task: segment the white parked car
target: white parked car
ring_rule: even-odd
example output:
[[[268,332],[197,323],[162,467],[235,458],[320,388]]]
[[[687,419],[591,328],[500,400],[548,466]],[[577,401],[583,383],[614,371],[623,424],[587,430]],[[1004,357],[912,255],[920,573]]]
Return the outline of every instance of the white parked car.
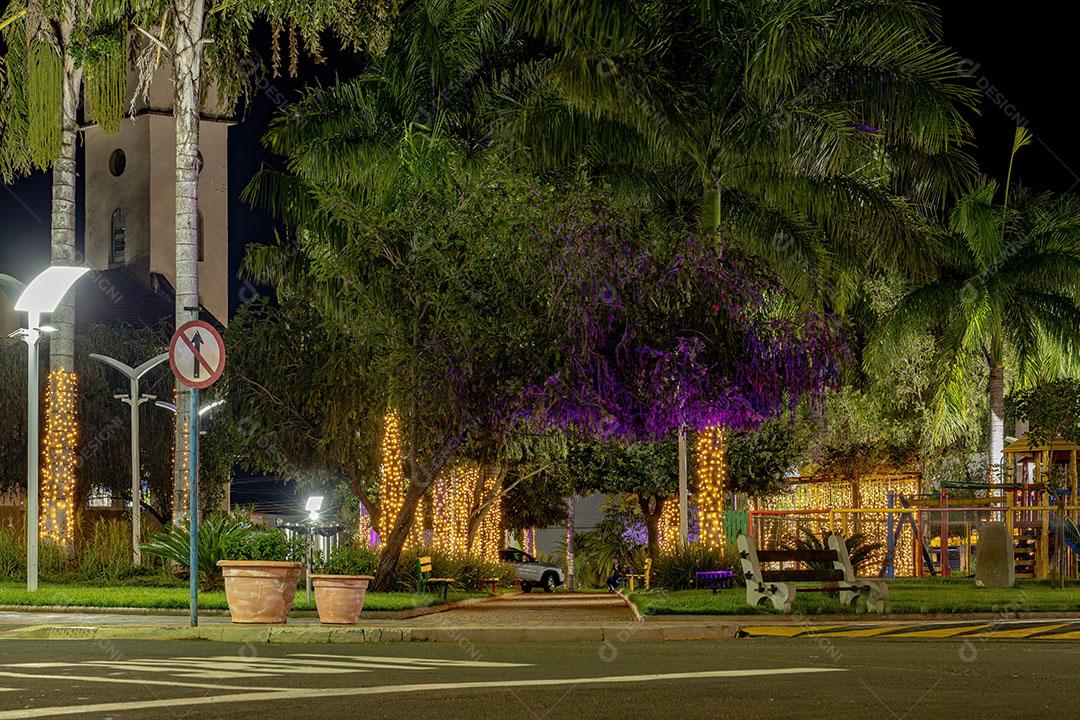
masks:
[[[520,550],[511,548],[507,548],[499,552],[500,560],[514,565],[516,569],[516,577],[521,583],[521,587],[524,592],[530,592],[533,587],[542,587],[544,591],[550,593],[565,583],[565,576],[562,568],[554,564],[538,562],[535,558]]]

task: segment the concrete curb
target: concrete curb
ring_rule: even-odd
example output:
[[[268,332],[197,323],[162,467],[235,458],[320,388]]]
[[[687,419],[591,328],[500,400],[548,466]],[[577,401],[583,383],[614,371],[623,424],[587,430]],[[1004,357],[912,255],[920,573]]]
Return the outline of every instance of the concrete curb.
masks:
[[[188,608],[149,608],[82,606],[40,606],[0,605],[0,613],[8,612],[52,614],[96,614],[165,617],[188,617],[189,613]],[[404,620],[436,614],[459,608],[497,600],[505,595],[473,598],[398,611],[362,611],[360,620]],[[200,617],[230,617],[229,610],[213,609],[201,609],[199,613]],[[317,618],[318,614],[316,610],[292,610],[289,618]]]
[[[638,641],[723,640],[735,638],[738,628],[735,624],[687,624],[667,625],[630,622],[624,624],[559,626],[470,626],[384,627],[344,626],[268,626],[212,625],[195,628],[183,627],[111,626],[105,627],[49,625],[34,626],[0,633],[0,637],[12,639],[87,640],[98,642],[125,640],[154,641],[197,640],[243,644],[349,644],[399,642],[436,642],[457,644],[588,643],[618,644]]]
[[[633,614],[636,622],[645,622],[645,616],[640,611],[634,602],[621,590],[617,589],[615,592],[624,602]]]

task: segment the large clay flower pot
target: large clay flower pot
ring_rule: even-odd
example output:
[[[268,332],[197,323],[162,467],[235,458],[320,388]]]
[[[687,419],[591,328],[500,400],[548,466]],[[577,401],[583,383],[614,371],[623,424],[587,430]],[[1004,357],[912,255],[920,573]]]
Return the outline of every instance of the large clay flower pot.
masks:
[[[353,576],[313,574],[311,577],[315,591],[315,596],[320,622],[324,624],[356,624],[364,603],[367,587],[373,576]]]
[[[233,623],[285,624],[296,592],[298,576],[304,564],[293,562],[263,561],[238,561],[222,560],[217,563],[223,573],[228,604]]]

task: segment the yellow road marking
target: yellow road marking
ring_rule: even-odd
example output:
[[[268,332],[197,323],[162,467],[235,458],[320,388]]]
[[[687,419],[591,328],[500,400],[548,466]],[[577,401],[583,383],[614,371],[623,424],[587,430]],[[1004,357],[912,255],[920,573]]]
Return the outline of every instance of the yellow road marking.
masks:
[[[1058,640],[1062,639],[1075,640],[1080,640],[1080,631],[1073,631],[1066,633],[1062,633],[1044,637],[1037,639],[1041,640]]]
[[[967,632],[985,629],[992,626],[989,624],[981,624],[979,625],[947,626],[918,631],[896,633],[889,636],[891,638],[949,638]]]
[[[825,637],[872,637],[896,631],[898,627],[894,625],[892,626],[884,626],[831,632],[821,633]]]
[[[812,626],[798,625],[774,625],[770,626],[751,626],[740,628],[741,631],[751,636],[770,637],[794,637],[805,634],[818,634],[825,631],[842,629],[843,625]]]
[[[1046,632],[1065,627],[1068,627],[1074,623],[1060,623],[1062,624],[1035,626],[1029,626],[1008,630],[1002,630],[981,632],[970,636],[980,638],[1023,639],[1039,633]],[[1073,633],[1065,633],[1068,635]]]

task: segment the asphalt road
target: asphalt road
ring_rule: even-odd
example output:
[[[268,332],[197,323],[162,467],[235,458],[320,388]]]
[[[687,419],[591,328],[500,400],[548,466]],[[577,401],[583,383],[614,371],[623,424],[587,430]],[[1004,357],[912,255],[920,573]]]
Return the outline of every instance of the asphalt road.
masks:
[[[173,720],[201,718],[331,718],[524,718],[662,718],[666,720],[725,717],[784,718],[1037,718],[1076,717],[1080,686],[1080,644],[983,640],[866,640],[815,638],[784,639],[764,638],[714,642],[473,646],[469,644],[299,645],[238,645],[200,642],[145,642],[0,640],[0,720],[60,717]]]

